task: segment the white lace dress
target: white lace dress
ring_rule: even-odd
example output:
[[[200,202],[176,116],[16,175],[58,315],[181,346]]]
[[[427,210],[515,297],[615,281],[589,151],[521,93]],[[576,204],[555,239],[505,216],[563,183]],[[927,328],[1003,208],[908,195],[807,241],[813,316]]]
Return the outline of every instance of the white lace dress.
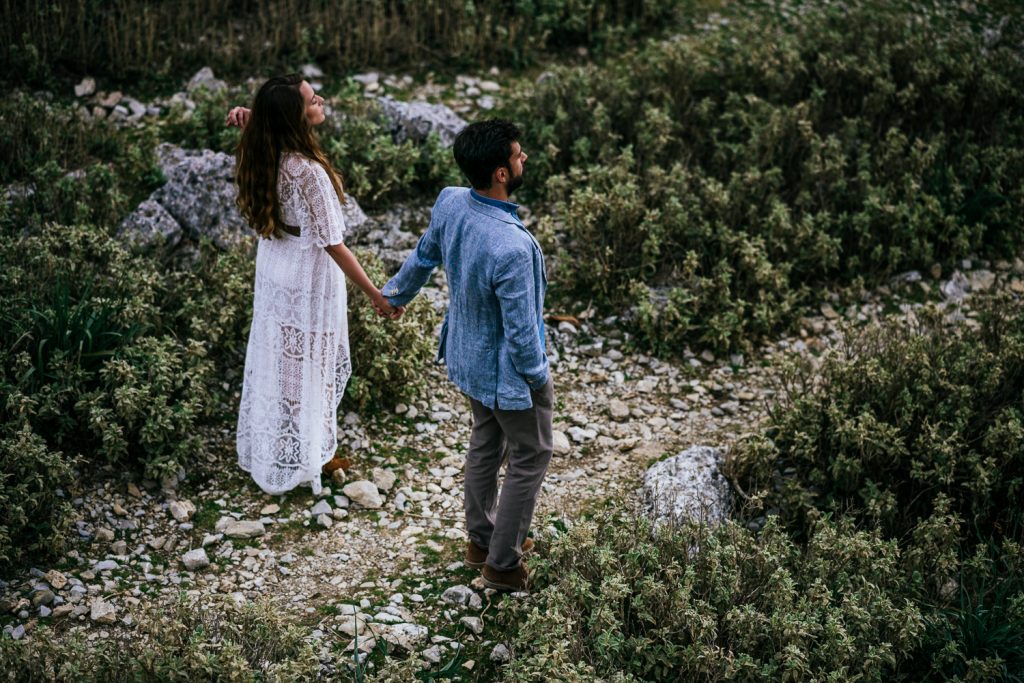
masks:
[[[280,494],[307,482],[319,494],[321,467],[333,456],[337,443],[337,408],[351,373],[347,317],[347,298],[344,274],[323,247],[343,242],[344,222],[341,206],[326,171],[318,163],[296,154],[287,154],[280,161],[277,189],[283,223],[299,228],[300,237],[289,235],[259,240],[256,261],[253,319],[248,342],[237,430],[238,463],[268,494]]]

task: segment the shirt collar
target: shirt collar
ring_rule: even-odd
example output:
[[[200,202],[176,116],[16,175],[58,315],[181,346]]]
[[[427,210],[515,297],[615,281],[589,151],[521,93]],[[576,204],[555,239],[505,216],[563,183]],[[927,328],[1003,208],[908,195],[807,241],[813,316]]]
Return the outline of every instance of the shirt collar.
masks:
[[[496,207],[505,211],[518,218],[517,212],[519,205],[512,202],[495,199],[481,195],[473,189],[470,189],[470,193],[473,198],[482,203]]]

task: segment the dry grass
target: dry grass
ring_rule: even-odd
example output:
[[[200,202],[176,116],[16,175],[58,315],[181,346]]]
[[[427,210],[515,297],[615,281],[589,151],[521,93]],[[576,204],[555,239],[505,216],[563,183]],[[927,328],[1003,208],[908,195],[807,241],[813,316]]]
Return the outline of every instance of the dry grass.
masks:
[[[0,26],[3,66],[15,82],[55,66],[68,72],[124,76],[176,73],[205,63],[228,70],[296,64],[311,60],[342,68],[371,64],[379,66],[453,60],[521,64],[529,61],[535,49],[556,49],[640,35],[666,27],[698,0],[558,0],[534,9],[533,3],[489,3],[478,0],[173,0],[0,0],[5,20]]]

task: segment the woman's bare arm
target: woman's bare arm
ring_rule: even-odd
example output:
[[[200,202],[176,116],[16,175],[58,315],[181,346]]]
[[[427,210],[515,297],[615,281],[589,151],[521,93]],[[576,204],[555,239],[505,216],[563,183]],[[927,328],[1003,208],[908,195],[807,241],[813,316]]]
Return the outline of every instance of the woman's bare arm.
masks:
[[[355,283],[369,298],[378,312],[392,318],[398,318],[404,311],[404,307],[395,307],[391,305],[369,278],[352,252],[342,243],[325,247],[326,251],[338,265],[347,277]]]

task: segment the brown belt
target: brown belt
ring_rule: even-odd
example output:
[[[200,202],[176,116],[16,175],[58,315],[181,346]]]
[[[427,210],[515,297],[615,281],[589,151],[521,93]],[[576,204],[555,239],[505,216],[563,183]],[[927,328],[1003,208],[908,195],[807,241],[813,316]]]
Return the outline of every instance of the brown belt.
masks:
[[[296,237],[300,237],[300,230],[298,227],[290,226],[282,224],[281,229],[285,232]]]

